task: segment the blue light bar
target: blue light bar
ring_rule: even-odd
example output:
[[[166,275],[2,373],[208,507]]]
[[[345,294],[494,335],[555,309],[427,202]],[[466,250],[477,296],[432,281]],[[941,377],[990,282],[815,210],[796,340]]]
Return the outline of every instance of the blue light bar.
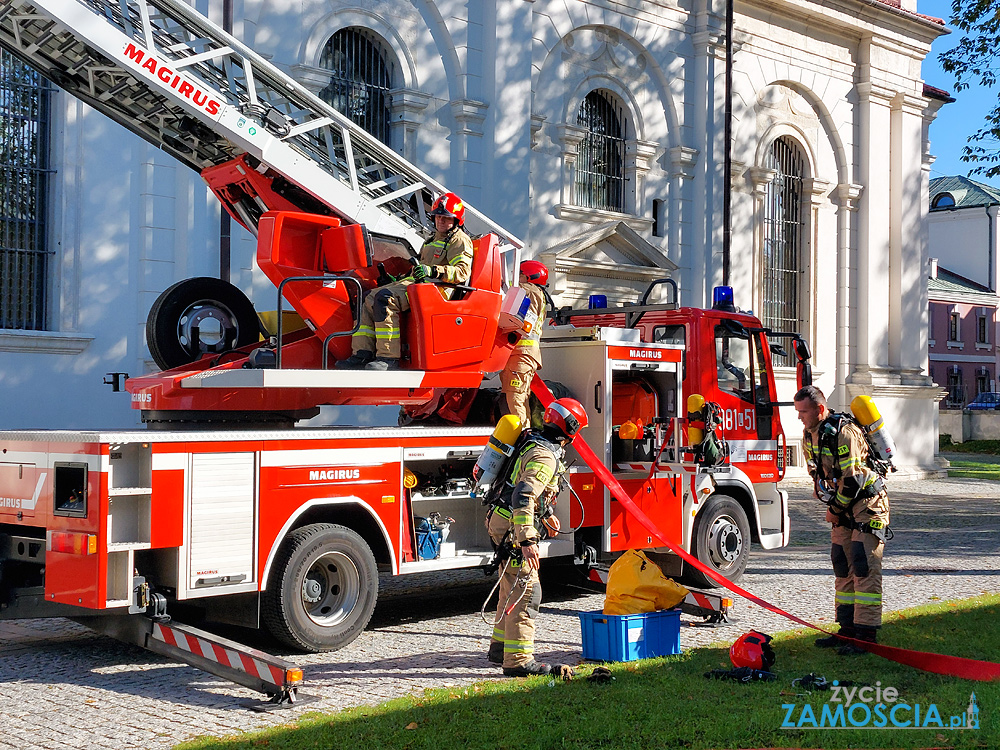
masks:
[[[735,307],[733,299],[733,289],[729,286],[716,286],[713,291],[713,309],[717,309],[729,311],[735,311]]]

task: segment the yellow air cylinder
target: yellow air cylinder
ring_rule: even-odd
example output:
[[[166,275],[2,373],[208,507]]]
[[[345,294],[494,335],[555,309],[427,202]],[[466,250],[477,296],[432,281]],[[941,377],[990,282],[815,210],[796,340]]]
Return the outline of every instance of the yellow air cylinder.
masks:
[[[700,444],[704,438],[704,414],[705,398],[699,394],[692,394],[687,398],[688,420],[688,441],[690,445],[695,446]]]
[[[866,395],[858,395],[851,401],[851,410],[855,418],[862,426],[875,450],[877,459],[891,463],[896,451],[893,439],[889,433],[879,412],[872,399]]]
[[[499,421],[484,450],[472,471],[473,478],[477,486],[488,486],[494,482],[505,459],[510,455],[514,445],[521,433],[521,423],[520,418],[514,415],[505,415]]]

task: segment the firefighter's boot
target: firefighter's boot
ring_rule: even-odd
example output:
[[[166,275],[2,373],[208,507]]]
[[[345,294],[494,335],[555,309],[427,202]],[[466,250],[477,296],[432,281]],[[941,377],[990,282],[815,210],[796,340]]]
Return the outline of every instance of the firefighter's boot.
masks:
[[[492,641],[489,648],[487,657],[489,662],[496,664],[502,664],[504,652],[504,644],[500,641]]]
[[[859,625],[855,627],[855,634],[854,638],[859,641],[871,643],[877,643],[877,628],[868,626],[861,626]],[[862,655],[868,653],[867,649],[852,643],[846,643],[838,648],[837,653],[842,656]]]
[[[503,672],[504,676],[515,677],[524,677],[549,674],[552,670],[551,665],[532,660],[532,661],[520,666],[510,667],[504,667]]]
[[[846,643],[837,635],[831,635],[826,637],[816,639],[814,643],[817,647],[824,648],[836,648]],[[855,638],[854,630],[842,626],[839,631],[839,635],[850,638]]]
[[[831,635],[826,637],[816,639],[814,643],[817,647],[824,648],[836,648],[845,644],[845,641],[837,635]],[[839,636],[843,636],[849,638],[853,638],[857,637],[855,627],[853,622],[846,623],[841,620],[839,630]]]
[[[836,609],[836,622],[839,626],[839,635],[849,638],[856,638],[854,618],[854,606],[852,602],[851,604],[839,604]],[[835,648],[844,645],[845,641],[835,635],[832,635],[827,637],[816,639],[814,643],[817,647],[824,648]],[[838,591],[838,597],[843,595]],[[835,566],[837,561],[835,556]]]
[[[335,365],[336,369],[355,370],[365,369],[363,368],[374,359],[374,352],[369,350],[359,350],[351,355],[350,357],[344,360],[338,361]]]
[[[379,357],[377,357],[367,364],[364,369],[374,371],[394,371],[399,370],[399,359],[394,359]]]

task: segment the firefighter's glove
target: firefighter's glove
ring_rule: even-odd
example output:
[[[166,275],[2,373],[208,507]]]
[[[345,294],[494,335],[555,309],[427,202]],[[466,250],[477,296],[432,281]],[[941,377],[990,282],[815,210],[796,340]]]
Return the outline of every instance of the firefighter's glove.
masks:
[[[616,679],[612,672],[608,668],[599,666],[595,668],[591,674],[586,679],[588,681],[601,684],[608,683]]]
[[[561,678],[565,681],[571,680],[575,675],[575,671],[571,666],[564,664],[553,664],[551,670],[550,674]]]
[[[434,278],[437,276],[437,272],[434,267],[423,264],[418,264],[413,268],[412,277],[415,281],[423,281],[429,278]]]

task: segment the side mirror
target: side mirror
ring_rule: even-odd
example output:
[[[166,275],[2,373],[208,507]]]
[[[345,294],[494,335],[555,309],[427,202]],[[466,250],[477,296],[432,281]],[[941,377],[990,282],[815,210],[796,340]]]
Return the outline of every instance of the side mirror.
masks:
[[[811,352],[808,344],[805,339],[804,339],[799,336],[795,336],[792,340],[793,351],[794,351],[797,358],[802,361],[811,359]]]
[[[811,364],[807,361],[799,361],[796,368],[797,382],[797,388],[799,389],[812,384],[812,371]]]

